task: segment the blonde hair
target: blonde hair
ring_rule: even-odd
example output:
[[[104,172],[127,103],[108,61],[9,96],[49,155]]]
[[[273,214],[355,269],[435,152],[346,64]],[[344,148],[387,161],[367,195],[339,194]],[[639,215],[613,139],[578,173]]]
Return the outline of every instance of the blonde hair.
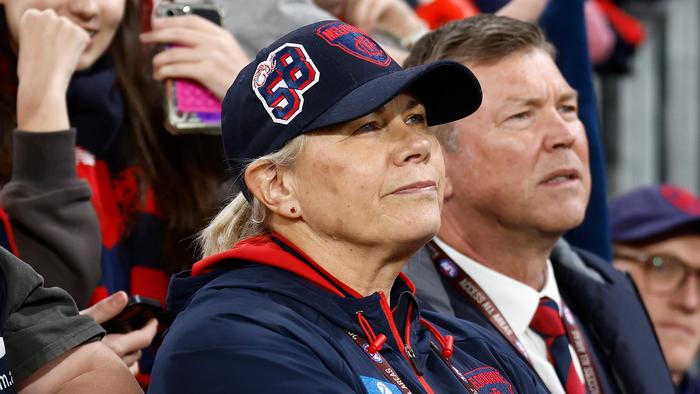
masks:
[[[219,212],[204,230],[200,232],[198,239],[203,258],[205,257],[228,250],[236,243],[242,239],[262,234],[268,232],[268,223],[269,219],[268,210],[260,201],[253,197],[252,205],[248,203],[243,194],[239,192],[232,201]],[[306,136],[302,134],[289,141],[284,147],[273,153],[258,158],[250,162],[246,167],[265,161],[268,166],[279,168],[292,166],[303,147]]]

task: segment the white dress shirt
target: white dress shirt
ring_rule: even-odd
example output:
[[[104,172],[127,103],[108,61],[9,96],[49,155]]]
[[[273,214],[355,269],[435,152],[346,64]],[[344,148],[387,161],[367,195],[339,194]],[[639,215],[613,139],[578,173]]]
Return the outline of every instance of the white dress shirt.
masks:
[[[540,298],[545,296],[555,301],[561,310],[561,298],[553,271],[551,261],[547,260],[547,268],[546,281],[543,289],[539,292],[525,284],[502,274],[483,265],[457,251],[439,239],[435,238],[436,243],[453,261],[477,283],[492,300],[522,343],[527,352],[533,367],[552,394],[566,394],[553,366],[548,360],[546,344],[543,338],[528,327],[538,307]],[[582,373],[580,363],[573,348],[569,344],[569,348],[578,377],[582,379]]]

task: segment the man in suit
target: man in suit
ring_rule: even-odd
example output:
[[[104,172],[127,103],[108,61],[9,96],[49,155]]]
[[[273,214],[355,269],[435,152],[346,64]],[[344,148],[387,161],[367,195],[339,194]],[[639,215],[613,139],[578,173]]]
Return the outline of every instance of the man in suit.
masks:
[[[483,91],[483,104],[471,117],[433,129],[444,149],[447,177],[440,235],[414,257],[407,271],[418,288],[418,295],[433,308],[479,323],[497,334],[512,350],[528,362],[553,393],[648,393],[673,392],[672,383],[651,324],[630,280],[595,255],[574,250],[561,240],[563,234],[583,221],[590,193],[591,181],[585,128],[578,116],[577,92],[567,83],[554,62],[554,50],[537,26],[505,17],[484,14],[444,26],[419,40],[406,62],[408,67],[448,58],[466,64],[480,81]],[[460,99],[458,91],[452,99]]]

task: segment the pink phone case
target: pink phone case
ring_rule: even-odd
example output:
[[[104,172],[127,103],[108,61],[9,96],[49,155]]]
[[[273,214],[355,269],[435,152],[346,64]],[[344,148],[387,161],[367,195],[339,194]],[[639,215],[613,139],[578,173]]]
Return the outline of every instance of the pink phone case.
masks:
[[[175,91],[176,95],[177,109],[182,112],[209,113],[214,113],[221,112],[221,104],[215,95],[199,84],[185,80],[175,80]]]

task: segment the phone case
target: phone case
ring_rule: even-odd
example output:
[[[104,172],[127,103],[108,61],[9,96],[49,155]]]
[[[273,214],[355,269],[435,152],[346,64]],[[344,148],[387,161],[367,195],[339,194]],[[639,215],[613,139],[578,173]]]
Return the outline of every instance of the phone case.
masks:
[[[174,133],[197,133],[220,134],[221,104],[216,96],[208,90],[193,80],[166,80],[166,92],[167,124],[169,130]]]
[[[221,114],[221,104],[217,97],[202,85],[192,80],[177,79],[175,80],[166,80],[165,87],[166,128],[173,134],[191,133],[212,134],[220,134]],[[214,1],[184,2],[173,2],[159,1],[154,9],[153,15],[157,17],[163,17],[183,15],[199,15],[221,26],[223,14],[220,7]]]

